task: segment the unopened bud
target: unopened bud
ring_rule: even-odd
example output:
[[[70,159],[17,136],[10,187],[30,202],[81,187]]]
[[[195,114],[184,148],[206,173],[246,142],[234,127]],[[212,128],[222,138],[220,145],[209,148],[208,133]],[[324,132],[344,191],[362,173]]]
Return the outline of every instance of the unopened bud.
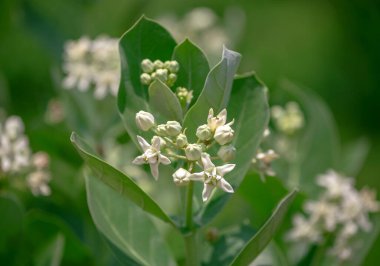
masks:
[[[161,136],[167,136],[166,127],[166,125],[165,124],[161,124],[157,126],[156,129],[157,134]]]
[[[222,146],[219,150],[217,154],[224,162],[228,162],[234,159],[236,154],[236,149],[233,145],[230,145],[226,146]]]
[[[165,83],[167,82],[168,78],[168,73],[167,69],[157,69],[155,73],[152,73],[156,75],[151,75],[156,79],[158,79]]]
[[[230,123],[225,125],[224,125],[217,128],[215,132],[214,138],[218,144],[223,145],[224,145],[232,141],[234,136],[234,130],[230,127]]]
[[[142,131],[147,131],[153,127],[155,123],[155,120],[152,114],[148,112],[143,111],[139,111],[136,115],[136,123],[139,129],[144,130]]]
[[[176,145],[180,148],[181,148],[185,147],[188,143],[186,135],[182,134],[179,134],[177,137],[176,141]]]
[[[200,159],[201,157],[202,151],[202,147],[200,145],[196,144],[188,144],[185,150],[185,153],[188,160],[192,161],[196,161]]]
[[[168,68],[168,70],[172,73],[177,73],[179,70],[179,66],[178,62],[173,60],[174,61],[170,61],[167,68]]]
[[[166,132],[168,135],[173,137],[179,135],[181,133],[182,129],[182,127],[180,123],[176,121],[168,121],[166,124]]]
[[[142,73],[140,77],[140,80],[143,85],[149,85],[151,83],[152,79],[150,75],[146,73]]]
[[[197,128],[196,135],[201,141],[206,141],[211,139],[212,138],[212,134],[211,129],[207,126],[209,125],[203,124],[205,125],[202,125]]]
[[[188,184],[190,180],[189,179],[190,173],[186,170],[182,168],[180,168],[171,176],[173,176],[173,180],[176,185],[182,186]]]
[[[169,74],[167,82],[167,84],[169,87],[173,86],[177,79],[177,75],[172,73],[170,74]]]
[[[144,59],[141,63],[141,67],[143,71],[143,72],[148,73],[150,73],[154,71],[154,65],[152,61],[148,59]]]
[[[163,68],[164,67],[164,63],[160,60],[155,60],[154,63],[153,63],[156,70],[159,69]]]
[[[49,157],[47,153],[43,152],[38,152],[33,155],[32,162],[35,167],[40,170],[48,167],[49,165]]]
[[[182,87],[178,87],[176,91],[177,96],[179,99],[182,105],[184,106],[188,105],[191,101],[193,97],[193,91],[188,91],[186,88]]]

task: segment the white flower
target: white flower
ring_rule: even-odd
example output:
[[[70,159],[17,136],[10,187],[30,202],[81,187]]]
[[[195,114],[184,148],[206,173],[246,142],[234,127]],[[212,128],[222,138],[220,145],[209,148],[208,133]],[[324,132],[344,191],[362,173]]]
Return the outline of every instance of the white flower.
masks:
[[[293,228],[289,231],[288,236],[287,234],[288,239],[297,241],[302,240],[300,241],[305,241],[313,243],[318,242],[321,240],[321,230],[316,227],[316,224],[311,222],[301,215],[300,214],[296,214],[293,218]]]
[[[29,187],[34,196],[40,196],[38,195],[47,196],[51,194],[51,190],[49,186],[48,187],[48,183],[50,180],[50,174],[47,172],[39,170],[38,170],[28,175],[27,180],[27,184]]]
[[[135,119],[137,124],[138,128],[144,131],[148,131],[150,129],[155,125],[155,121],[154,117],[151,113],[143,111],[139,111],[136,115]]]
[[[171,163],[171,161],[166,156],[162,155],[160,151],[161,145],[161,140],[158,136],[153,137],[151,146],[145,139],[140,136],[137,136],[137,137],[139,144],[143,150],[144,153],[133,160],[133,163],[138,165],[145,164],[149,164],[150,166],[151,172],[154,178],[157,180],[159,176],[159,172],[158,167],[160,163],[167,165]]]
[[[326,192],[329,197],[335,198],[340,197],[348,193],[350,193],[353,182],[353,178],[344,177],[332,170],[330,170],[325,174],[317,176],[317,184],[322,187],[326,188]]]
[[[271,109],[272,118],[273,118],[276,125],[279,130],[286,134],[290,135],[294,133],[300,129],[304,126],[304,117],[302,112],[300,109],[299,105],[295,102],[287,102],[285,109],[280,106],[273,106]]]
[[[265,174],[269,176],[275,176],[276,174],[272,168],[272,162],[278,158],[278,155],[274,150],[270,149],[269,150],[265,152],[259,151],[256,155],[252,162],[254,165],[260,172]]]
[[[209,127],[212,132],[216,132],[214,131],[220,126],[221,126],[225,125],[227,118],[227,111],[228,110],[224,109],[215,117],[214,116],[214,112],[212,108],[210,108],[207,120],[208,124]]]
[[[43,152],[38,152],[34,154],[33,153],[32,159],[32,163],[35,168],[39,170],[41,170],[47,168],[49,165],[49,156],[47,153]]]
[[[202,162],[203,169],[204,171],[198,173],[194,173],[189,176],[190,181],[191,180],[204,182],[204,188],[202,194],[202,198],[204,202],[208,200],[213,190],[217,187],[221,188],[223,190],[228,193],[233,193],[234,191],[232,186],[224,179],[224,175],[230,172],[235,168],[235,164],[228,164],[216,167],[212,162],[209,155],[205,153],[203,153],[201,158]]]
[[[231,127],[231,125],[235,122],[233,121],[229,122],[231,123],[217,127],[215,133],[214,138],[218,144],[219,143],[220,145],[224,145],[232,141],[234,137],[234,131]]]
[[[173,176],[173,180],[176,185],[185,185],[189,183],[190,179],[189,180],[190,173],[186,170],[182,168],[180,168],[171,176]]]

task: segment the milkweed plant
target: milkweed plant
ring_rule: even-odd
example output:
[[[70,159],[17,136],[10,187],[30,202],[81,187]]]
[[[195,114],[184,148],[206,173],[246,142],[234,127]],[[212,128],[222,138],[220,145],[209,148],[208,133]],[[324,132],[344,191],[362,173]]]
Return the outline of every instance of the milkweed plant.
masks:
[[[322,104],[319,112],[313,112],[310,101],[320,103],[319,99],[291,86],[281,91],[288,93],[289,101],[285,106],[276,105],[269,109],[268,101],[269,91],[254,72],[237,74],[242,55],[224,47],[219,62],[211,68],[203,51],[188,38],[177,44],[166,29],[150,19],[143,17],[117,41],[103,36],[93,40],[85,37],[68,43],[65,50],[63,87],[69,90],[77,87],[80,92],[92,89],[95,101],[102,101],[109,96],[114,100],[130,145],[111,160],[106,148],[98,145],[91,146],[75,132],[70,139],[87,165],[84,170],[88,205],[95,224],[121,262],[127,265],[260,265],[260,261],[273,265],[318,265],[322,262],[345,265],[361,250],[368,250],[358,234],[368,234],[377,230],[376,213],[380,210],[375,193],[369,189],[357,190],[353,180],[343,176],[344,168],[321,159],[325,164],[320,167],[305,167],[313,160],[320,159],[311,155],[312,139],[318,132],[309,127],[319,120],[318,115],[325,112]],[[254,199],[259,188],[265,191],[281,191],[274,196],[272,206]],[[266,217],[251,215],[251,211],[261,206]],[[321,124],[322,130],[328,133],[330,124]],[[326,260],[321,259],[320,252],[324,252]],[[281,256],[283,264],[274,260]],[[311,145],[303,145],[306,138]],[[249,197],[248,203],[240,202]],[[336,166],[338,171],[330,170]]]

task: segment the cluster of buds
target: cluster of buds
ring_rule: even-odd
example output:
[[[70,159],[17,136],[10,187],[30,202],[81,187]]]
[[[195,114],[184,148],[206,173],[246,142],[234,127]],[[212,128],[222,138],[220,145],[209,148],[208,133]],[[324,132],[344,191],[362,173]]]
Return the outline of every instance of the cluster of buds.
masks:
[[[274,150],[270,149],[266,151],[257,150],[259,151],[256,154],[255,158],[251,159],[254,167],[261,175],[262,180],[264,181],[264,175],[271,176],[275,176],[276,174],[274,170],[272,168],[272,162],[278,158],[279,156]]]
[[[144,59],[141,63],[141,68],[143,72],[140,77],[141,83],[145,85],[149,85],[155,80],[160,80],[171,88],[177,80],[177,74],[176,74],[179,70],[179,66],[178,62],[174,60],[172,61],[167,61],[163,62],[160,60],[156,60],[153,62],[149,59]]]
[[[138,165],[145,164],[149,164],[153,177],[158,180],[159,174],[158,164],[168,165],[177,160],[181,160],[187,165],[187,169],[180,168],[175,171],[172,176],[175,184],[181,186],[186,185],[193,181],[200,181],[204,183],[204,189],[202,195],[203,201],[207,201],[210,197],[213,190],[218,187],[229,193],[233,192],[232,186],[224,179],[224,175],[228,173],[234,169],[235,164],[225,164],[221,166],[216,166],[211,160],[220,160],[224,162],[229,162],[235,157],[236,149],[231,143],[234,137],[234,131],[231,127],[233,121],[226,123],[227,119],[227,112],[225,108],[216,116],[214,116],[214,110],[210,109],[207,120],[207,124],[199,126],[196,132],[197,141],[193,143],[189,143],[186,135],[186,131],[178,121],[168,121],[164,124],[156,124],[154,116],[149,112],[141,111],[136,114],[136,125],[143,131],[151,131],[155,134],[152,139],[150,144],[140,136],[136,137],[144,153],[134,159],[133,163]],[[214,158],[209,154],[210,148],[216,144],[221,146]],[[204,171],[196,172],[194,171],[197,166]]]
[[[288,135],[292,135],[299,130],[304,126],[304,117],[302,112],[299,106],[296,102],[288,102],[284,108],[280,106],[273,106],[271,109],[271,114],[273,119],[276,126],[279,131]]]
[[[69,89],[75,88],[81,91],[87,91],[90,87],[94,86],[94,95],[96,99],[103,99],[109,94],[116,96],[119,84],[120,76],[120,63],[118,49],[118,40],[103,36],[101,36],[93,40],[92,40],[87,37],[83,37],[76,41],[69,41],[65,44],[63,69],[66,75],[63,81],[64,88]]]
[[[294,227],[289,234],[290,239],[297,242],[302,241],[310,243],[316,243],[323,242],[326,235],[334,235],[335,239],[330,252],[342,261],[350,259],[353,251],[350,242],[355,235],[360,231],[369,232],[372,226],[371,222],[369,218],[369,214],[380,210],[380,203],[376,201],[376,194],[372,191],[366,188],[359,191],[354,187],[354,183],[352,178],[342,176],[333,171],[317,177],[317,184],[325,190],[316,201],[308,201],[305,203],[304,210],[306,217],[300,214],[296,215],[293,220]]]
[[[20,117],[14,116],[10,116],[4,123],[0,123],[0,177],[12,177],[12,179],[18,177],[27,176],[26,184],[30,189],[34,195],[50,195],[50,189],[47,184],[50,180],[50,175],[48,171],[49,158],[46,153],[38,152],[33,155],[29,145],[29,141],[27,137],[24,133],[24,125]]]

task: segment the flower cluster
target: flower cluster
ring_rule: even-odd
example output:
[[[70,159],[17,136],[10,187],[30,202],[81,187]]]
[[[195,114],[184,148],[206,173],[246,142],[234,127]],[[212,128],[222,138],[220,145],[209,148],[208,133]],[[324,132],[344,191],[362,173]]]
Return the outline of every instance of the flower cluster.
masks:
[[[280,106],[273,106],[271,109],[271,114],[274,121],[275,125],[279,131],[288,135],[292,135],[299,130],[304,126],[304,117],[302,112],[299,106],[296,102],[288,102],[284,108]]]
[[[293,219],[294,228],[289,232],[289,238],[294,241],[305,241],[311,243],[317,243],[323,241],[326,235],[330,235],[335,236],[333,246],[329,251],[343,261],[349,259],[353,251],[350,246],[350,242],[355,235],[361,230],[366,232],[370,231],[372,225],[368,214],[380,211],[380,203],[375,200],[376,196],[374,192],[364,187],[361,191],[356,190],[353,183],[353,179],[342,176],[333,171],[329,171],[327,174],[321,175],[317,178],[317,184],[323,188],[324,190],[317,201],[307,201],[303,209],[308,217],[298,214]]]
[[[68,89],[76,88],[81,91],[87,91],[92,86],[94,86],[94,95],[96,99],[103,99],[109,94],[116,96],[120,78],[120,66],[118,50],[118,43],[117,39],[107,38],[109,37],[101,36],[93,40],[86,37],[83,37],[76,41],[68,41],[65,45],[63,69],[66,75],[65,79],[63,81],[63,86]]]
[[[33,154],[29,146],[29,142],[27,137],[24,133],[24,125],[21,119],[16,116],[10,116],[2,125],[0,122],[0,177],[11,176],[20,176],[27,175],[26,183],[34,195],[50,195],[50,190],[48,183],[50,180],[50,175],[47,169],[49,164],[49,158],[46,153],[40,152]]]
[[[275,176],[276,174],[272,168],[272,162],[278,158],[279,156],[274,150],[270,149],[266,151],[259,150],[256,154],[255,158],[251,159],[254,167],[258,172],[268,176]]]
[[[156,124],[154,116],[149,112],[141,111],[136,114],[136,125],[143,131],[153,131],[155,135],[152,139],[150,144],[140,136],[136,136],[143,153],[143,154],[135,158],[133,163],[138,165],[145,164],[149,164],[153,177],[158,180],[159,174],[159,164],[169,165],[176,160],[181,160],[187,165],[187,169],[181,168],[177,169],[173,174],[173,180],[176,185],[186,185],[193,181],[200,181],[204,183],[204,187],[202,195],[203,201],[207,201],[210,197],[213,190],[217,187],[229,193],[233,192],[232,186],[225,180],[224,175],[234,170],[235,164],[225,164],[221,166],[215,166],[211,159],[218,159],[224,162],[230,161],[234,158],[236,151],[235,147],[231,143],[234,137],[234,131],[231,127],[234,121],[227,123],[227,112],[225,108],[216,116],[214,116],[214,111],[210,108],[207,120],[207,124],[202,125],[197,128],[196,133],[197,141],[194,143],[189,143],[186,135],[186,131],[178,121],[168,121],[164,124]],[[211,157],[209,153],[215,144],[219,144],[220,147],[215,157]],[[197,166],[203,170],[199,172],[194,171]]]
[[[177,61],[167,61],[163,62],[160,60],[156,60],[153,62],[149,59],[144,59],[141,63],[141,68],[143,72],[140,77],[141,83],[145,85],[149,85],[155,80],[159,80],[166,84],[170,87],[174,85],[174,84],[177,79],[177,73],[179,69],[179,65]]]

